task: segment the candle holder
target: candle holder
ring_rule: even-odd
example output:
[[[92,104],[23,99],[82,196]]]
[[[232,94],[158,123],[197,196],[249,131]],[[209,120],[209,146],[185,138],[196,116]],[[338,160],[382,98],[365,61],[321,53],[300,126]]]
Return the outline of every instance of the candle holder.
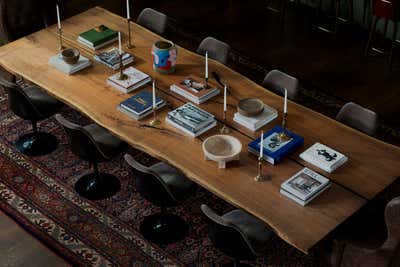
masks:
[[[205,88],[208,89],[209,87],[208,82],[208,78],[209,77],[205,78]]]
[[[228,127],[226,125],[226,111],[224,111],[223,116],[223,126],[220,130],[220,133],[223,134],[228,134],[230,131]]]
[[[282,126],[282,132],[278,134],[278,137],[280,143],[285,142],[291,139],[291,138],[287,133],[286,129],[287,121],[287,112],[285,113],[283,113]]]
[[[58,28],[59,44],[59,50],[60,52],[66,48],[63,46],[62,30],[61,28]]]
[[[128,76],[124,73],[123,72],[124,67],[123,64],[123,59],[122,61],[123,54],[120,54],[120,74],[118,78],[120,80],[124,80],[128,79]]]
[[[260,156],[258,159],[258,173],[256,177],[253,179],[258,182],[265,180],[267,178],[263,175],[262,170],[262,159]]]
[[[126,46],[128,49],[132,49],[134,46],[131,41],[131,19],[129,18],[127,19],[128,33],[128,40]]]
[[[150,122],[150,125],[153,126],[157,126],[161,124],[161,121],[157,118],[156,109],[157,108],[153,107],[153,118]]]

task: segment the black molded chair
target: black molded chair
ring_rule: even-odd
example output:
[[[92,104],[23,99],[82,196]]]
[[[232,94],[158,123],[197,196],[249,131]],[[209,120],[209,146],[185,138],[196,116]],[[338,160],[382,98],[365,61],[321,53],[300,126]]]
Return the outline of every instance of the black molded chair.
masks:
[[[108,198],[114,195],[120,190],[121,186],[119,179],[113,175],[99,172],[98,163],[102,162],[109,161],[123,150],[125,144],[121,140],[111,134],[105,129],[95,124],[90,124],[84,127],[70,122],[61,115],[57,113],[56,117],[57,121],[64,127],[70,142],[70,146],[73,153],[83,159],[93,164],[94,172],[82,176],[75,184],[75,189],[82,197],[92,200],[98,200]]]
[[[269,90],[273,91],[281,95],[284,95],[285,89],[287,90],[288,98],[294,100],[297,96],[299,91],[298,88],[298,83],[299,85],[298,79],[283,72],[275,69],[267,73],[262,84],[265,87]]]
[[[227,255],[235,259],[234,266],[247,266],[239,262],[242,260],[251,260],[258,256],[263,256],[266,252],[267,244],[272,236],[273,234],[272,230],[266,226],[263,222],[251,215],[241,210],[237,209],[220,216],[207,206],[204,203],[201,207],[202,212],[210,219],[209,232],[209,236],[213,244],[221,251]]]
[[[197,187],[195,183],[186,178],[182,173],[168,164],[161,162],[148,167],[144,166],[127,153],[124,157],[126,161],[135,171],[135,175],[136,189],[143,197],[155,205],[161,207],[161,212],[147,217],[143,221],[140,226],[140,231],[146,239],[157,244],[164,245],[176,242],[184,238],[189,230],[188,224],[178,216],[166,213],[166,208],[178,205],[195,193]]]
[[[378,117],[376,113],[357,104],[352,102],[349,102],[344,105],[336,116],[336,120],[337,120],[351,127],[368,134],[369,135],[374,135],[377,129],[378,125]]]
[[[199,54],[204,56],[207,50],[209,58],[216,60],[223,64],[227,64],[229,56],[230,49],[229,45],[223,42],[212,37],[206,37],[200,44],[196,52]]]
[[[22,136],[15,143],[17,150],[26,155],[31,156],[39,156],[48,154],[55,150],[58,146],[58,141],[56,137],[49,133],[38,131],[37,122],[50,117],[59,111],[62,106],[62,103],[45,93],[38,86],[28,86],[23,88],[12,82],[7,81],[0,77],[0,86],[4,87],[8,95],[9,108],[18,116],[26,120],[30,120],[32,122],[33,132]]]
[[[137,23],[156,33],[160,35],[164,35],[167,25],[167,23],[168,17],[164,14],[160,12],[150,8],[145,8],[139,15],[137,19]]]

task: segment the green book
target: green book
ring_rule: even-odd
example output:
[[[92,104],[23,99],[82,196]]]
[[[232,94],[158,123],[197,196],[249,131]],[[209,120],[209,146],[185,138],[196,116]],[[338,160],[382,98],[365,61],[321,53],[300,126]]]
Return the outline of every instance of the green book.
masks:
[[[118,32],[111,29],[103,25],[100,26],[92,29],[82,33],[79,36],[79,38],[84,40],[89,43],[94,47],[96,47],[110,40],[118,37]]]

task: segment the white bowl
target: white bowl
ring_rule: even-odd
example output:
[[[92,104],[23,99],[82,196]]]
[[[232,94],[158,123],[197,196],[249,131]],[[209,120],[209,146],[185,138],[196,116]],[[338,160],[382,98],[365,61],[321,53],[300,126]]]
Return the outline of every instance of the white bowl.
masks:
[[[219,168],[226,168],[226,163],[235,160],[239,160],[239,155],[242,149],[242,145],[240,141],[236,138],[232,136],[228,135],[216,135],[208,137],[203,143],[202,146],[205,157],[206,160],[210,160],[218,162]]]

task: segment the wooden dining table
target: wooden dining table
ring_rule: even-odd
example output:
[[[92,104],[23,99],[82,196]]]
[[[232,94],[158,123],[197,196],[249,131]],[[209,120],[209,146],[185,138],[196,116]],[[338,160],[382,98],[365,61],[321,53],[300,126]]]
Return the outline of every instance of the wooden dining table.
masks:
[[[231,69],[213,60],[209,60],[210,73],[216,70],[229,87],[227,119],[226,123],[230,130],[229,134],[239,139],[243,146],[239,161],[228,164],[226,169],[219,169],[215,162],[205,161],[201,143],[208,137],[219,133],[223,115],[223,98],[222,94],[199,106],[214,114],[219,125],[197,138],[189,137],[165,122],[165,117],[170,110],[186,103],[186,99],[170,91],[169,87],[191,74],[204,76],[204,57],[178,46],[178,61],[176,71],[168,76],[153,71],[151,50],[152,44],[163,38],[132,22],[132,49],[124,49],[135,56],[134,67],[152,76],[157,82],[157,93],[168,102],[168,106],[160,110],[157,115],[162,122],[160,126],[153,127],[149,125],[152,116],[139,121],[134,120],[117,110],[117,106],[135,93],[125,94],[107,85],[105,80],[116,72],[93,60],[92,66],[69,76],[48,65],[49,59],[57,53],[59,44],[56,25],[47,28],[0,47],[0,65],[8,71],[35,84],[73,108],[78,110],[134,147],[178,168],[189,178],[231,204],[248,212],[263,221],[281,238],[304,253],[309,253],[310,249],[364,205],[392,183],[400,176],[400,149],[362,133],[292,101],[288,102],[288,128],[305,139],[304,146],[275,166],[264,161],[262,170],[272,178],[261,182],[254,181],[258,171],[258,159],[247,152],[247,144],[260,135],[260,131],[252,132],[234,122],[233,117],[239,100],[245,98],[258,98],[268,105],[277,109],[280,114],[277,119],[262,128],[265,132],[281,122],[283,98],[271,92]],[[78,34],[102,24],[123,33],[125,43],[127,35],[127,20],[97,6],[75,16],[62,21],[64,43],[69,47],[75,47],[86,57],[93,58],[94,52],[76,42]],[[332,187],[304,207],[279,193],[281,183],[306,166],[331,179]],[[331,175],[301,160],[298,154],[316,142],[323,143],[349,157],[348,161]],[[148,86],[140,90],[151,90]]]

